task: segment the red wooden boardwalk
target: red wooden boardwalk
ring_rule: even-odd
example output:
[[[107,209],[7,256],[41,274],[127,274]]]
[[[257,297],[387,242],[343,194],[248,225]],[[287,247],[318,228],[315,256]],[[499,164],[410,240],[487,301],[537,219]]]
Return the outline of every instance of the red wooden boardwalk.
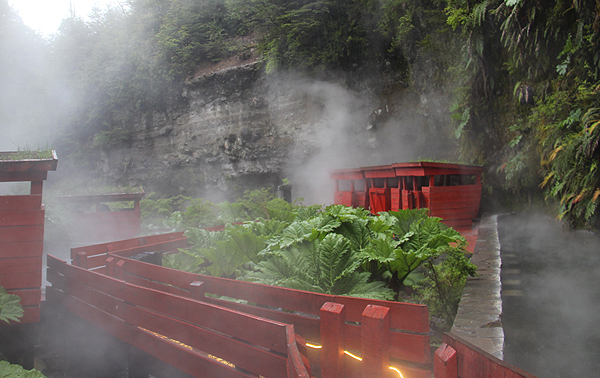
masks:
[[[398,377],[527,377],[531,376],[505,364],[455,337],[447,335],[444,344],[432,357],[427,306],[313,293],[182,272],[128,258],[141,252],[158,251],[169,252],[188,245],[183,233],[170,233],[76,248],[72,250],[74,266],[49,256],[48,280],[53,284],[48,290],[48,300],[59,300],[71,311],[119,338],[196,377],[257,377]],[[469,369],[480,373],[472,376]]]

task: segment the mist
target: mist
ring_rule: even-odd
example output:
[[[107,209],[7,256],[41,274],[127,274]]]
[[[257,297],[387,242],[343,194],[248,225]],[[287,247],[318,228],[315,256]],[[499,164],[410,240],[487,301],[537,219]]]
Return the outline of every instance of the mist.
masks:
[[[600,267],[600,237],[593,233],[572,230],[540,211],[533,211],[499,218],[499,231],[501,247],[503,291],[507,290],[513,295],[503,297],[503,321],[505,336],[505,361],[540,377],[590,377],[600,375],[600,363],[597,358],[600,333],[598,326],[600,319]]]
[[[303,204],[332,204],[335,182],[329,178],[329,172],[335,169],[354,168],[427,159],[456,160],[458,146],[455,139],[448,134],[448,127],[442,127],[451,123],[448,110],[451,97],[447,93],[417,86],[408,88],[396,83],[392,96],[382,96],[381,88],[370,88],[368,79],[362,89],[351,89],[342,82],[310,80],[292,76],[283,81],[283,88],[293,88],[294,97],[306,99],[304,103],[311,118],[307,120],[300,117],[300,122],[310,123],[310,144],[299,141],[290,153],[290,162],[283,170],[283,176],[290,179],[294,197],[303,199]],[[384,97],[388,102],[381,103]]]

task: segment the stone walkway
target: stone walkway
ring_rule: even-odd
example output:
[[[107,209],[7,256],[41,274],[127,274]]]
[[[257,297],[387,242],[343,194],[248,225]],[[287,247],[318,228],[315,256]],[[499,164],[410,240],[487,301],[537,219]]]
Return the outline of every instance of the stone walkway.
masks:
[[[468,277],[451,333],[460,337],[498,358],[503,360],[504,333],[501,321],[502,308],[501,287],[501,265],[500,246],[497,228],[497,215],[484,215],[480,222],[477,240],[471,262],[477,266],[477,277]]]

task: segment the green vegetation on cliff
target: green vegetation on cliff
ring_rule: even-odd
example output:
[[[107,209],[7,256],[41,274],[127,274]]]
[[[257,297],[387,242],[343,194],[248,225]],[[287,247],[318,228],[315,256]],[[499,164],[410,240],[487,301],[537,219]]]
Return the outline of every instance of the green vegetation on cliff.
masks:
[[[5,128],[42,119],[61,126],[59,148],[66,153],[129,148],[137,130],[155,113],[171,120],[186,104],[181,92],[186,79],[196,73],[199,67],[238,55],[240,61],[260,51],[266,73],[289,70],[322,77],[328,72],[341,72],[354,79],[373,72],[384,73],[395,82],[410,88],[414,83],[441,88],[453,96],[452,107],[439,110],[451,114],[455,124],[438,126],[446,135],[450,130],[460,142],[460,160],[488,166],[486,179],[487,192],[522,203],[544,198],[557,205],[557,215],[578,227],[597,227],[600,196],[599,148],[600,128],[600,9],[594,0],[535,2],[527,0],[348,0],[338,1],[316,0],[135,0],[94,13],[88,21],[74,14],[65,19],[57,35],[45,42],[21,24],[5,0],[0,0],[0,57],[7,67],[1,97],[7,99],[0,113],[0,121]],[[18,118],[10,117],[15,99],[26,101],[34,92],[39,112],[20,112]],[[42,71],[46,72],[53,91],[39,91]],[[43,70],[33,63],[41,55],[47,63]]]

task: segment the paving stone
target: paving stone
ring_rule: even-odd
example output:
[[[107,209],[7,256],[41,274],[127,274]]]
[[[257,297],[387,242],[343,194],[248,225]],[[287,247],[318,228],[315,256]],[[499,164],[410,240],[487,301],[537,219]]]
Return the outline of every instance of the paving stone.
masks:
[[[452,330],[453,333],[498,358],[503,359],[504,333],[501,322],[502,306],[501,292],[502,288],[500,277],[502,262],[500,255],[500,246],[497,229],[497,215],[483,216],[479,226],[478,236],[471,262],[477,266],[478,277],[468,277],[462,296]]]

